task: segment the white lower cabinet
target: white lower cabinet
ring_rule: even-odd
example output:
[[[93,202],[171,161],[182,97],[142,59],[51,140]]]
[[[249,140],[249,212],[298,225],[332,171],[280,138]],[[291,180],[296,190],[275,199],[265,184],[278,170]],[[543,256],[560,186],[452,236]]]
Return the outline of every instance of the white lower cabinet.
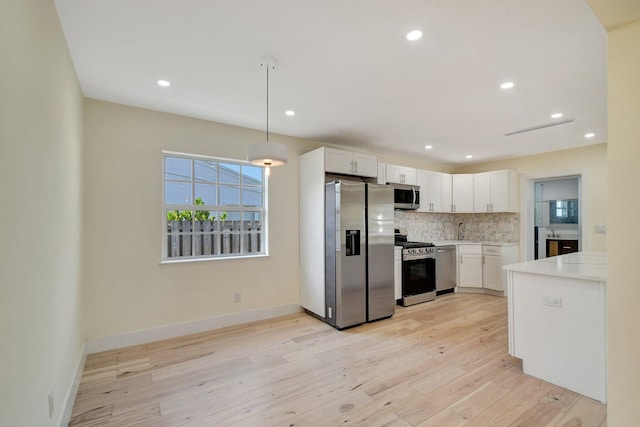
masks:
[[[502,278],[502,261],[500,255],[483,255],[483,287],[489,289],[500,291],[504,291],[504,284]]]
[[[507,287],[507,273],[503,268],[504,265],[512,264],[517,262],[518,246],[506,244],[478,243],[463,244],[459,244],[458,251],[458,285],[464,292],[464,288],[472,288],[491,291],[504,292]],[[469,293],[476,290],[468,289]]]
[[[402,298],[402,247],[395,247],[394,250],[394,294],[396,301]]]
[[[503,266],[517,262],[517,246],[509,246],[485,244],[482,249],[483,257],[483,288],[503,292],[507,289],[507,271],[503,270]]]
[[[483,277],[482,266],[482,244],[460,244],[458,248],[458,287],[478,288],[482,288],[482,281]]]

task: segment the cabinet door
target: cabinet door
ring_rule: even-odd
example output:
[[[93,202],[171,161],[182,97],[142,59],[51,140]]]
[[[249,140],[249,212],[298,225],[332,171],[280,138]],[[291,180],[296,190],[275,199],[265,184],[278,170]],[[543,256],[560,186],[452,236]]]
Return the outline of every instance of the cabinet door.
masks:
[[[428,189],[430,194],[431,210],[433,212],[443,212],[443,174],[436,172],[429,172],[429,184]]]
[[[386,177],[388,183],[400,183],[400,184],[404,183],[403,179],[403,167],[391,164],[387,164],[386,169]]]
[[[440,212],[452,212],[452,175],[444,173],[441,174],[442,184],[442,203]]]
[[[416,212],[433,212],[432,206],[430,186],[430,176],[431,172],[423,170],[417,170],[416,175],[416,183],[420,188],[420,207]]]
[[[491,212],[491,172],[486,172],[484,173],[478,173],[473,175],[473,190],[474,212]]]
[[[491,211],[498,212],[506,212],[510,211],[510,185],[509,180],[510,178],[508,170],[491,171],[491,202],[490,200],[491,207]]]
[[[459,213],[464,212],[468,213],[473,212],[474,205],[473,200],[473,174],[454,174],[452,177],[452,196],[453,212]]]
[[[458,286],[465,287],[471,287],[482,288],[482,262],[481,260],[482,256],[477,254],[459,254],[459,281]]]
[[[489,289],[500,291],[504,291],[504,285],[502,281],[502,261],[500,256],[492,255],[484,255],[483,274],[483,287]]]
[[[421,207],[416,211],[421,212],[443,212],[442,194],[443,180],[442,173],[423,170],[416,170],[416,184],[420,186],[421,196]]]
[[[325,148],[325,171],[330,172],[342,174],[353,174],[353,153],[347,151]]]
[[[359,153],[353,153],[354,169],[354,173],[359,176],[376,178],[378,175],[378,165],[377,156]]]
[[[387,164],[386,172],[387,178],[387,182],[392,183],[397,183],[411,185],[416,185],[416,169],[395,165]]]
[[[384,185],[388,182],[386,178],[386,164],[384,163],[378,162],[378,168],[377,183],[380,184]]]
[[[416,176],[417,170],[414,168],[403,168],[404,179],[404,183],[410,185],[416,185],[417,181],[417,174]]]

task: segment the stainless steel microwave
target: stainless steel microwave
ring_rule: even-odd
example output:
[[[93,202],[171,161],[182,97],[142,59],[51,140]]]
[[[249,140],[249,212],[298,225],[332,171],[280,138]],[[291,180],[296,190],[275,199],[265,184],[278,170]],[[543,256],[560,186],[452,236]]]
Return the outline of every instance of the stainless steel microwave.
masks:
[[[420,186],[390,183],[390,184],[394,189],[394,208],[404,210],[414,210],[420,207]]]

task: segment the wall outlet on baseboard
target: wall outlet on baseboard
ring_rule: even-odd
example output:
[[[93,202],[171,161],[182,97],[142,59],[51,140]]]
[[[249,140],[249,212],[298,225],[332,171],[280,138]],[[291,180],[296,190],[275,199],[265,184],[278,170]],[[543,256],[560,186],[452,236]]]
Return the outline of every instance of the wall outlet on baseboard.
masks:
[[[235,291],[233,295],[233,302],[236,303],[240,303],[241,301],[241,292],[237,291]]]
[[[606,234],[607,232],[607,230],[606,225],[594,225],[594,232],[598,234]]]
[[[52,418],[53,417],[54,409],[54,391],[52,390],[48,396],[49,413],[49,417]]]

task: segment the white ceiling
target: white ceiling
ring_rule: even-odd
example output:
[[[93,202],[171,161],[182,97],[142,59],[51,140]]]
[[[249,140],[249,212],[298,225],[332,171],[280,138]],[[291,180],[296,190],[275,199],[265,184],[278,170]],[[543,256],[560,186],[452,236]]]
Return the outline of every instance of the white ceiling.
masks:
[[[389,153],[423,156],[425,160],[457,165],[500,159],[606,142],[606,32],[584,0],[271,0],[55,0],[82,89],[86,97],[137,106],[261,130],[266,126],[266,73],[257,63],[266,54],[278,58],[278,68],[270,74],[270,108],[269,127],[271,132]],[[554,122],[550,115],[558,110],[574,122],[511,136],[503,134]],[[406,41],[405,34],[412,29],[423,30],[423,38],[415,42]],[[503,91],[498,86],[507,79],[516,83],[511,91]],[[164,89],[156,86],[156,79],[169,79],[172,87]],[[288,108],[296,111],[294,118],[283,115]],[[595,132],[595,138],[584,139],[585,132]]]

